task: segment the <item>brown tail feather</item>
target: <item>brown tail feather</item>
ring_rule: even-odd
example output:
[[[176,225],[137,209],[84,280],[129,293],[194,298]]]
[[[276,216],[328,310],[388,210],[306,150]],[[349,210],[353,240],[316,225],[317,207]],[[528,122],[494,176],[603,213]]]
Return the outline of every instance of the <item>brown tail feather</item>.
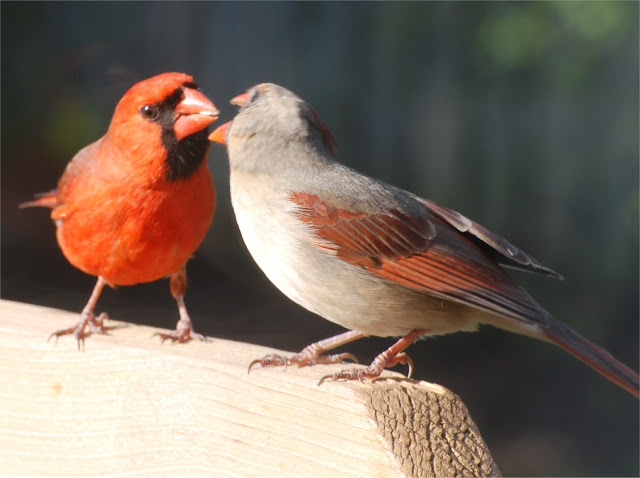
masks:
[[[581,336],[565,325],[560,322],[554,321],[549,328],[544,329],[544,334],[548,339],[584,362],[606,378],[626,390],[637,398],[640,398],[640,387],[639,383],[640,377],[636,372],[613,357],[610,353]]]

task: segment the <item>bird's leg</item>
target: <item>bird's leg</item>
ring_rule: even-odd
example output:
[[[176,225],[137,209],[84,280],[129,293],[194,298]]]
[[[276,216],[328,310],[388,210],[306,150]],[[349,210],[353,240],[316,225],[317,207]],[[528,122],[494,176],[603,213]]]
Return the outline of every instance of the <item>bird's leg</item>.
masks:
[[[182,266],[179,270],[170,276],[170,290],[172,295],[176,301],[178,306],[180,318],[177,323],[176,328],[173,332],[168,334],[162,333],[156,333],[151,337],[156,336],[161,337],[162,341],[169,340],[172,342],[185,342],[196,339],[206,341],[204,336],[195,332],[184,301],[184,296],[186,292],[187,285],[186,266]]]
[[[331,355],[322,355],[323,353],[345,344],[364,337],[363,333],[355,331],[348,331],[343,333],[320,341],[312,344],[306,347],[299,353],[288,358],[275,354],[266,355],[260,359],[254,360],[249,366],[249,373],[253,366],[258,364],[262,367],[273,366],[282,366],[295,365],[299,367],[318,364],[324,364],[343,363],[347,358],[358,364],[357,358],[352,354],[346,353]]]
[[[84,349],[84,339],[89,334],[85,334],[85,327],[89,328],[90,333],[105,333],[104,322],[108,317],[106,313],[101,313],[98,318],[95,317],[94,310],[99,297],[106,282],[103,278],[99,276],[89,300],[81,313],[81,320],[75,325],[69,328],[56,331],[49,336],[48,340],[56,336],[56,343],[59,336],[73,333],[78,345],[78,349]]]
[[[371,379],[379,377],[383,370],[394,366],[399,363],[408,364],[409,368],[408,378],[411,377],[413,370],[413,362],[404,350],[419,338],[426,333],[426,329],[415,329],[399,340],[393,345],[376,357],[369,367],[365,368],[355,368],[343,370],[334,374],[322,377],[318,384],[319,385],[326,381],[349,380],[358,380]]]

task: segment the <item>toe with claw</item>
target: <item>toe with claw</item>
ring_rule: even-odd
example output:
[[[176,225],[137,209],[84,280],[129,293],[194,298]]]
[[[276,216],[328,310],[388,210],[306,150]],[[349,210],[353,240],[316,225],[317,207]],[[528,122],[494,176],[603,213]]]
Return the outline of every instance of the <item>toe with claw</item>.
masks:
[[[380,375],[381,371],[377,371],[373,370],[369,367],[370,368],[358,368],[346,369],[336,373],[323,376],[318,383],[318,387],[319,386],[326,381],[351,380],[358,380],[362,382],[366,379],[376,378]]]
[[[362,382],[366,379],[374,379],[379,377],[385,368],[390,368],[398,364],[406,364],[409,368],[407,378],[411,377],[414,368],[412,359],[406,353],[402,352],[390,358],[383,353],[375,359],[369,367],[365,368],[358,368],[346,369],[333,374],[323,376],[318,383],[319,386],[326,381],[351,380],[358,380]]]
[[[82,319],[75,325],[65,329],[61,329],[54,332],[47,338],[49,342],[53,336],[55,339],[54,346],[60,336],[73,334],[77,342],[78,350],[83,350],[84,346],[85,338],[89,335],[93,333],[105,334],[104,321],[108,319],[108,315],[103,312],[96,318],[92,311],[84,311],[82,314]],[[88,328],[88,332],[84,332],[86,328]]]
[[[285,357],[275,354],[266,355],[260,359],[255,360],[251,362],[248,368],[248,374],[256,364],[262,367],[288,366],[293,365],[301,367],[319,364],[330,364],[343,363],[348,360],[358,363],[357,357],[350,353],[345,353],[330,355],[308,355],[303,352],[289,357]]]
[[[190,320],[185,322],[181,319],[178,323],[174,331],[170,333],[155,333],[151,336],[152,338],[157,336],[161,338],[162,343],[169,339],[173,343],[184,343],[193,340],[208,341],[206,337],[194,331]]]

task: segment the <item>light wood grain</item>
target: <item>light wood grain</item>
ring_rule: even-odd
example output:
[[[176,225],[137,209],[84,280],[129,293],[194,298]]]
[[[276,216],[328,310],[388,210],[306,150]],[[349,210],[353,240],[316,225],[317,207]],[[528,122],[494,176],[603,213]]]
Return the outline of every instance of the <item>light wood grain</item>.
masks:
[[[93,335],[87,339],[85,352],[78,352],[73,337],[62,337],[56,345],[45,340],[53,330],[72,325],[79,318],[75,313],[0,300],[0,474],[8,476],[231,476],[280,477],[494,476],[500,473],[469,414],[458,397],[437,385],[402,379],[399,374],[384,372],[385,379],[367,383],[316,383],[322,375],[338,370],[340,366],[259,369],[247,374],[247,364],[274,349],[212,338],[210,342],[167,345],[149,337],[160,329],[109,321],[111,335]]]

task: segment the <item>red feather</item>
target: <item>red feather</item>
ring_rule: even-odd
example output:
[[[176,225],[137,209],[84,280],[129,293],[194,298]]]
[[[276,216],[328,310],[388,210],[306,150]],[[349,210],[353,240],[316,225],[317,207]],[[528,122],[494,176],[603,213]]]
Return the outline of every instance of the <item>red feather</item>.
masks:
[[[54,208],[59,205],[57,197],[58,189],[54,189],[44,193],[39,193],[35,195],[35,199],[33,200],[21,203],[17,206],[20,208],[35,207],[43,207]]]

